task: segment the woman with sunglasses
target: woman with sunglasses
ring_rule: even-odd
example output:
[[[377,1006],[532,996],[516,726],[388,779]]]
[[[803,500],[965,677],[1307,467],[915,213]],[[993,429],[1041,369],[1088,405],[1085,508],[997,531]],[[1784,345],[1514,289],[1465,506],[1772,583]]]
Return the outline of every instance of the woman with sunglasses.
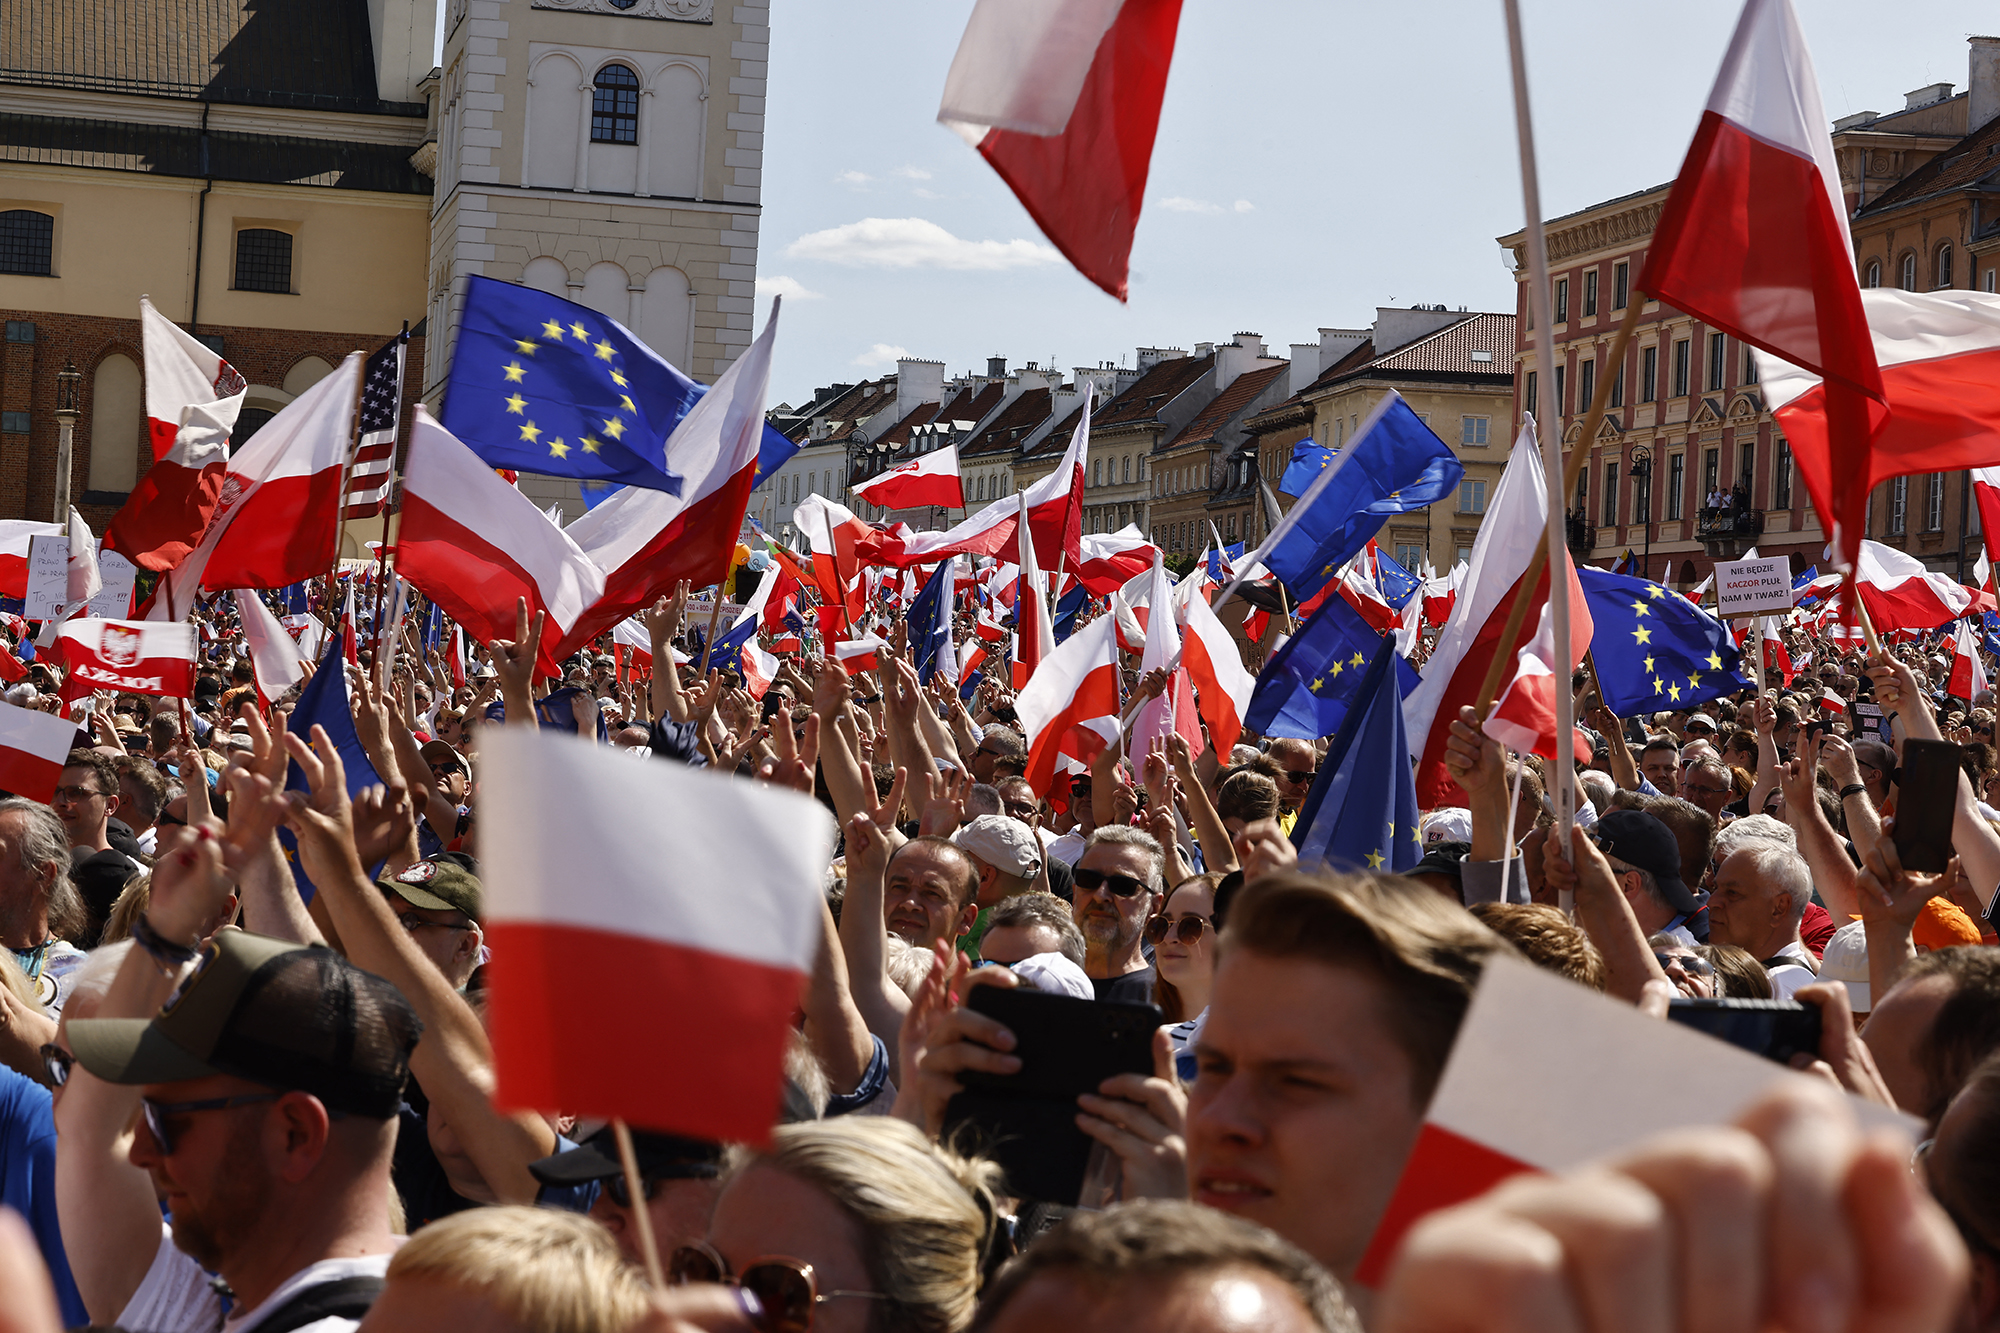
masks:
[[[762,1306],[762,1333],[957,1333],[971,1323],[984,1277],[999,1257],[996,1166],[941,1150],[905,1121],[884,1117],[845,1117],[779,1128],[768,1151],[740,1160],[722,1187],[704,1244],[683,1247],[672,1256],[670,1278],[675,1284],[718,1282],[740,1287]]]
[[[1213,981],[1215,929],[1212,923],[1215,887],[1223,876],[1211,873],[1185,879],[1169,894],[1163,911],[1149,920],[1144,933],[1153,947],[1157,976],[1153,997],[1171,1028],[1176,1057],[1185,1048],[1207,1008]]]

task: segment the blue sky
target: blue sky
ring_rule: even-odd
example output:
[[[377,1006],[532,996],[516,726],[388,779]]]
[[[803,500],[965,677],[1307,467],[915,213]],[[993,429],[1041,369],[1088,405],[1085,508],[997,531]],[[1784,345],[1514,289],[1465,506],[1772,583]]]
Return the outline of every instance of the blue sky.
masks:
[[[1324,326],[1365,326],[1377,305],[1428,303],[1511,311],[1513,282],[1494,238],[1523,224],[1499,0],[1436,0],[1392,6],[1317,0],[1186,0],[1125,307],[1101,293],[1054,256],[1010,192],[971,149],[935,121],[936,103],[971,0],[775,0],[773,10],[759,286],[787,294],[770,400],[801,402],[818,386],[892,371],[896,351],[946,361],[948,374],[983,367],[989,354],[1064,366],[1129,359],[1137,345],[1190,346],[1245,330],[1261,333],[1277,354]],[[1734,0],[1686,0],[1669,7],[1585,0],[1523,0],[1546,212],[1552,216],[1670,180],[1678,168],[1739,9]],[[1828,115],[1901,109],[1906,90],[1966,78],[1966,34],[1995,28],[1990,2],[1905,0],[1890,9],[1843,0],[1795,0],[1815,58]]]

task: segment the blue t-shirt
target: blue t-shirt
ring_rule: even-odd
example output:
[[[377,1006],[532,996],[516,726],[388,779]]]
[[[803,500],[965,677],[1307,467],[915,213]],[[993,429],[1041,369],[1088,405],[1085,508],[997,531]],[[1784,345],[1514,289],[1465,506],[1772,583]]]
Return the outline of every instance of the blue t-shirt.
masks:
[[[53,1122],[51,1093],[44,1087],[12,1069],[0,1065],[0,1204],[15,1210],[28,1221],[53,1279],[65,1327],[83,1326],[91,1323],[71,1275],[61,1236],[55,1196],[56,1132]]]

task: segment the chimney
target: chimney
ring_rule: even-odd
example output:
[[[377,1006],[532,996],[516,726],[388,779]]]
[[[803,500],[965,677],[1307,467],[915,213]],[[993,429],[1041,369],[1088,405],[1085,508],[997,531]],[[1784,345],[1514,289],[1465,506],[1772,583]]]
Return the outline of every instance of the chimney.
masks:
[[[990,356],[988,360],[987,377],[993,379],[1001,379],[1007,375],[1007,362],[1005,356]]]
[[[1321,349],[1318,343],[1295,343],[1290,345],[1291,356],[1287,390],[1288,395],[1296,395],[1317,377],[1321,368],[1320,357]]]
[[[2000,36],[1969,36],[1968,132],[1978,131],[2000,114]]]
[[[1372,331],[1365,329],[1320,328],[1320,345],[1319,368],[1322,373],[1369,339]]]
[[[1932,105],[1948,99],[1952,96],[1953,83],[1941,82],[1910,91],[1906,95],[1906,111]]]
[[[1376,321],[1373,328],[1374,351],[1377,356],[1386,355],[1415,341],[1464,320],[1467,316],[1448,311],[1443,308],[1419,305],[1408,309],[1378,307]]]
[[[1141,347],[1136,349],[1135,366],[1138,373],[1142,374],[1161,362],[1186,357],[1186,350],[1178,348]]]
[[[944,368],[944,362],[910,358],[900,358],[897,363],[897,390],[892,425],[903,420],[920,405],[934,402],[941,403]]]

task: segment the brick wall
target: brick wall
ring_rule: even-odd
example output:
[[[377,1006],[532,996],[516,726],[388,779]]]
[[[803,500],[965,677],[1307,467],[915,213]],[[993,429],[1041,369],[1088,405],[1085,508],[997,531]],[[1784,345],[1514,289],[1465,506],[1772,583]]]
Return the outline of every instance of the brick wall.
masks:
[[[94,367],[111,352],[124,353],[144,369],[139,320],[0,309],[0,319],[34,323],[34,342],[0,342],[0,411],[30,413],[28,433],[0,433],[0,519],[50,519],[53,513],[58,427],[55,411],[58,373],[72,361],[84,375],[79,394],[80,414],[73,433],[71,500],[96,531],[103,532],[119,506],[82,503],[90,471]],[[289,370],[306,356],[316,356],[335,366],[352,350],[374,351],[395,332],[333,334],[204,324],[199,332],[222,337],[222,354],[252,384],[280,388]],[[402,437],[407,441],[410,417],[422,385],[425,339],[414,336],[406,362],[405,407]],[[139,445],[139,476],[150,466],[150,451]]]

